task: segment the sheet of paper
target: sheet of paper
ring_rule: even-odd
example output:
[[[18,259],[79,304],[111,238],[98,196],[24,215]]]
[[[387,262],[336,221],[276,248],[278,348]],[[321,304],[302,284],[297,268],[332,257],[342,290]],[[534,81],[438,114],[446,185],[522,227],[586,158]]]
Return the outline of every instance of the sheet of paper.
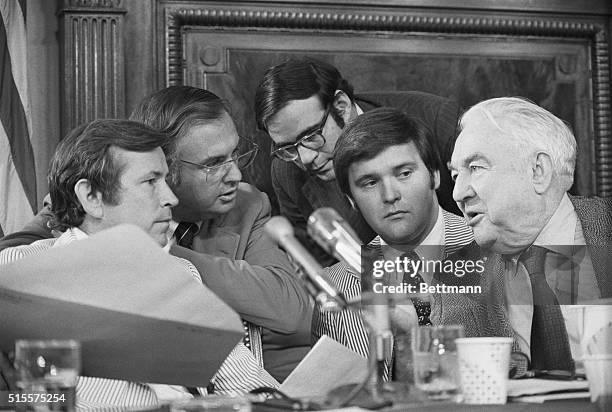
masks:
[[[576,392],[567,392],[544,395],[521,396],[521,397],[512,398],[512,402],[531,403],[543,403],[549,401],[554,401],[572,399],[585,399],[590,398],[589,392],[581,391]]]
[[[538,395],[547,394],[552,392],[575,391],[588,391],[588,382],[585,380],[560,380],[540,379],[535,378],[531,379],[514,379],[508,381],[508,397],[515,397],[527,395]]]
[[[367,359],[327,336],[323,335],[282,384],[279,389],[291,397],[300,398],[311,398],[324,396],[333,388],[347,384],[360,383],[367,376]]]
[[[83,375],[104,377],[144,382],[205,386],[227,356],[242,337],[242,325],[238,315],[207,288],[195,281],[190,272],[174,257],[167,254],[146,234],[134,226],[125,225],[113,228],[86,239],[40,253],[0,267],[0,350],[13,350],[15,339],[76,339],[82,342]]]

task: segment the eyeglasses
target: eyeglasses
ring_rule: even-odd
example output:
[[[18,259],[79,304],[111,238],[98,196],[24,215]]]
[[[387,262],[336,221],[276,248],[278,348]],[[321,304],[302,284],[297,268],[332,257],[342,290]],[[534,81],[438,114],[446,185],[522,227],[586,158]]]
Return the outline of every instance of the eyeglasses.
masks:
[[[238,148],[232,153],[230,159],[223,161],[214,161],[209,164],[201,164],[179,159],[181,163],[197,168],[205,174],[207,182],[219,180],[228,173],[231,168],[232,163],[235,163],[239,169],[243,169],[251,165],[257,154],[259,148],[257,144],[249,140],[249,145],[250,149],[248,151],[241,154]]]
[[[298,136],[298,140],[294,143],[285,145],[277,148],[272,151],[271,154],[284,161],[290,162],[291,161],[295,161],[299,159],[299,155],[298,146],[302,146],[311,150],[319,150],[325,145],[326,140],[322,133],[322,131],[327,121],[331,107],[330,105],[326,110],[320,122],[315,126],[313,131],[308,130],[304,132],[302,138]]]

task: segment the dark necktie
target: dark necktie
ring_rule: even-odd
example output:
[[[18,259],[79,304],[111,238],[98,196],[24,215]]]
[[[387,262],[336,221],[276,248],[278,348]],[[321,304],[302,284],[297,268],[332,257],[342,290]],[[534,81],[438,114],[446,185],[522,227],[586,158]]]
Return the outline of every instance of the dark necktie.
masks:
[[[185,222],[181,222],[177,227],[174,233],[174,236],[176,240],[176,244],[183,247],[191,249],[195,235],[198,231],[198,226],[194,223]]]
[[[413,383],[413,371],[411,341],[410,331],[405,329],[402,325],[396,325],[394,332],[395,335],[392,368],[392,375],[394,380],[406,383]],[[411,300],[416,310],[419,326],[426,326],[431,325],[430,316],[430,303],[414,296]],[[409,285],[413,285],[417,292],[424,281],[421,275],[416,273],[414,277],[405,271],[402,282]],[[403,262],[404,256],[410,261],[418,261],[419,257],[413,250],[401,256]]]
[[[575,371],[565,323],[557,298],[547,283],[545,275],[545,258],[548,250],[538,246],[532,246],[523,252],[520,258],[529,275],[532,288],[534,307],[532,324],[530,350],[531,354],[531,368],[539,370],[560,370]]]
[[[418,318],[419,326],[426,326],[431,325],[430,317],[431,309],[429,302],[414,296],[411,300],[416,310]],[[404,273],[402,282],[413,286],[417,292],[420,288],[420,284],[425,282],[420,274],[416,273],[414,277],[411,277],[409,273]],[[411,251],[411,252],[404,254],[403,257],[407,257],[409,261],[419,261],[419,258],[415,251]]]

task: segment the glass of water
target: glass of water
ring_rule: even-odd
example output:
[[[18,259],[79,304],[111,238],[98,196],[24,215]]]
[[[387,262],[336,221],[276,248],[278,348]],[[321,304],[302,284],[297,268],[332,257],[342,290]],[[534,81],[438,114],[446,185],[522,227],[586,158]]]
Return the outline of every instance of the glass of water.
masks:
[[[76,384],[81,368],[81,347],[79,342],[74,340],[17,340],[15,344],[15,366],[17,373],[17,385],[20,390],[20,403],[30,409],[41,411],[74,411],[76,400]]]
[[[456,344],[455,339],[463,337],[464,333],[463,327],[459,325],[449,325],[447,326],[422,326],[414,328],[412,339],[413,359],[414,379],[416,387],[425,393],[428,398],[434,400],[449,400],[460,401],[460,382]]]

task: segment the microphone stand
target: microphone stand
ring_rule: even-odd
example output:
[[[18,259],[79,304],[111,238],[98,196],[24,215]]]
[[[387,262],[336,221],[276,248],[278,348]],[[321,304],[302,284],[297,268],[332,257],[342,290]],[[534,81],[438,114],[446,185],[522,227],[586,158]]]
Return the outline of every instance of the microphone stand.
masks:
[[[370,409],[375,409],[392,405],[395,397],[395,390],[392,383],[384,381],[385,361],[391,361],[393,341],[393,334],[390,327],[388,297],[382,294],[374,293],[372,289],[373,284],[371,276],[362,276],[362,292],[360,301],[349,301],[349,309],[362,310],[364,321],[368,330],[369,343],[368,364],[368,373],[365,380],[358,384],[343,385],[333,389],[328,394],[328,398],[335,407],[343,407],[349,404]],[[367,266],[364,273],[371,273],[371,266],[376,257],[372,255],[368,248],[364,248],[364,253],[368,254],[362,261],[366,262]],[[358,267],[352,267],[353,270],[359,269],[357,273],[361,274],[361,261]],[[364,303],[369,307],[365,310]],[[389,376],[391,371],[389,367]]]
[[[361,299],[356,302],[349,301],[348,309],[354,309],[357,304],[362,311],[364,323],[368,329],[369,344],[368,363],[368,374],[366,380],[359,384],[344,385],[333,389],[327,395],[334,407],[343,407],[349,404],[372,409],[391,405],[395,401],[404,401],[408,399],[407,386],[399,382],[384,382],[385,360],[392,361],[393,336],[389,310],[389,299],[387,295],[374,292],[373,262],[379,258],[378,250],[361,245],[355,232],[337,212],[331,208],[319,208],[308,219],[308,234],[329,254],[344,262],[357,274],[361,276]],[[390,380],[392,364],[388,371]],[[364,309],[364,302],[368,309]]]

